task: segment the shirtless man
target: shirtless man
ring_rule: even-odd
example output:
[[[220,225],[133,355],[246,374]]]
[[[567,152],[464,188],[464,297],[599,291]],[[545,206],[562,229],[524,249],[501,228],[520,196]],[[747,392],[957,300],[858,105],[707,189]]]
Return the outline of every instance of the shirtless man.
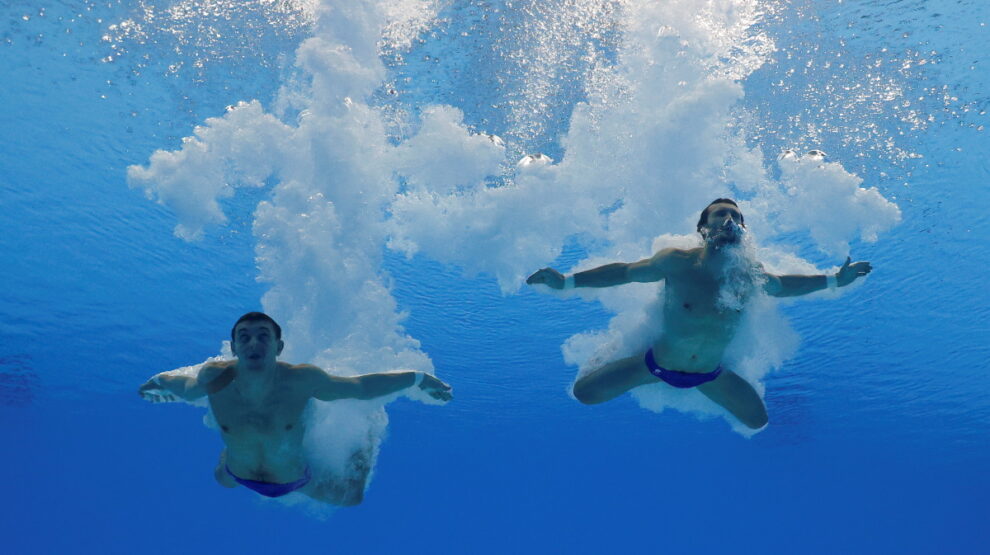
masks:
[[[348,377],[331,376],[314,365],[292,365],[275,360],[284,348],[279,324],[263,313],[252,312],[240,317],[231,331],[231,349],[237,360],[205,363],[194,377],[168,372],[158,374],[139,388],[139,395],[152,402],[189,401],[207,396],[226,446],[215,471],[215,477],[222,486],[233,488],[240,484],[268,497],[278,497],[297,491],[321,501],[338,505],[355,505],[361,502],[369,464],[364,453],[355,453],[359,477],[331,483],[318,483],[313,479],[302,449],[304,432],[303,411],[311,398],[327,401],[342,399],[373,399],[416,386],[433,398],[444,401],[452,399],[451,387],[427,373],[411,371],[379,373]]]
[[[584,404],[595,404],[610,400],[636,387],[663,381],[677,388],[696,388],[752,429],[762,428],[768,420],[764,404],[752,386],[732,371],[722,366],[723,356],[740,323],[741,309],[719,301],[726,273],[742,259],[730,250],[739,248],[745,227],[742,213],[732,199],[719,198],[702,211],[696,228],[704,240],[704,246],[691,249],[664,249],[647,259],[632,263],[613,263],[566,277],[552,268],[541,269],[527,279],[527,284],[544,284],[556,289],[579,287],[606,287],[634,282],[652,282],[665,280],[664,331],[645,354],[611,362],[584,375],[573,385],[574,396]],[[802,295],[827,288],[844,287],[872,270],[869,262],[854,262],[848,258],[836,275],[774,275],[766,273],[758,263],[750,263],[752,271],[735,273],[745,275],[749,290],[761,285],[767,294],[778,297]]]

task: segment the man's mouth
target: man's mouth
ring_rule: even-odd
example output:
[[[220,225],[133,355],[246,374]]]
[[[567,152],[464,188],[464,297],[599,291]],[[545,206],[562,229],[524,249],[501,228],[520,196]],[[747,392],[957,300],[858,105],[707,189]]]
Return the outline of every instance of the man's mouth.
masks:
[[[714,232],[710,239],[716,247],[726,245],[737,244],[741,242],[742,234],[742,229],[735,225],[729,225],[719,228]]]

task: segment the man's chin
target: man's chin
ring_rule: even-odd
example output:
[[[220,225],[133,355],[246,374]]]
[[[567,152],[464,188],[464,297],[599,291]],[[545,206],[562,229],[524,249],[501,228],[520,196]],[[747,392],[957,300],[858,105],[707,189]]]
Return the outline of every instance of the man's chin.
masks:
[[[741,235],[724,236],[720,235],[712,238],[709,242],[713,248],[718,250],[730,248],[736,248],[742,245]]]

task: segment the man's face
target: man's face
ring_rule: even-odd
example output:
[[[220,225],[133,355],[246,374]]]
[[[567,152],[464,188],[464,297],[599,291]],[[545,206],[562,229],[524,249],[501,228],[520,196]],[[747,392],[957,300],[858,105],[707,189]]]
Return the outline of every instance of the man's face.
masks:
[[[719,203],[711,206],[707,216],[705,240],[717,248],[726,245],[737,244],[741,241],[743,232],[742,215],[737,207],[728,203]]]
[[[234,332],[234,341],[232,345],[232,352],[241,360],[247,363],[249,367],[261,367],[274,363],[277,357],[281,352],[284,345],[282,341],[277,339],[273,326],[267,321],[244,321],[237,325]]]

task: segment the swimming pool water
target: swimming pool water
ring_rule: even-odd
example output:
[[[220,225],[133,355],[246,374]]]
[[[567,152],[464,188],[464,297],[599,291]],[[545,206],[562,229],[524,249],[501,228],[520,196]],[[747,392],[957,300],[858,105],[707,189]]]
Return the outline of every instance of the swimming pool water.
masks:
[[[0,327],[0,404],[8,494],[0,524],[10,552],[341,552],[542,553],[656,552],[978,553],[986,542],[990,408],[990,301],[981,278],[990,258],[987,238],[987,7],[981,2],[521,2],[383,2],[388,29],[339,24],[372,5],[325,2],[189,2],[5,2],[0,5],[0,130],[0,248],[4,261]],[[751,202],[746,215],[760,244],[825,269],[842,261],[815,238],[814,230],[844,221],[866,226],[877,220],[837,202],[842,176],[856,176],[900,211],[870,242],[848,232],[851,255],[875,264],[870,280],[837,298],[811,298],[780,306],[780,318],[800,340],[780,367],[762,366],[771,426],[749,440],[720,418],[668,409],[657,415],[627,396],[602,406],[582,407],[567,395],[579,357],[561,352],[574,335],[607,328],[637,296],[596,299],[560,298],[519,286],[519,273],[536,264],[560,267],[639,254],[661,233],[684,234],[711,193],[723,190]],[[365,503],[321,519],[300,508],[261,503],[244,491],[218,488],[210,475],[221,443],[194,406],[147,406],[133,392],[149,375],[216,355],[231,321],[280,287],[289,297],[265,301],[290,317],[300,307],[318,307],[317,324],[293,323],[287,341],[301,359],[321,357],[362,371],[403,361],[430,366],[455,388],[455,401],[441,408],[400,400],[387,406],[388,427]],[[147,167],[155,150],[178,152],[207,117],[233,121],[227,107],[252,100],[295,132],[273,160],[279,171],[219,202],[228,221],[205,225],[199,241],[182,240],[172,230],[191,210],[149,201],[128,176],[128,166]],[[271,201],[289,173],[309,188],[329,181],[342,231],[303,249],[294,199],[282,201],[288,213],[262,220],[257,203]],[[297,68],[297,50],[311,36],[365,47],[354,80],[328,84],[366,92],[347,113],[313,87],[324,52]],[[835,173],[831,180],[790,179],[778,152],[824,149]],[[325,122],[365,108],[381,130],[362,134]],[[235,158],[232,183],[250,173],[242,156],[179,164],[190,177]],[[536,151],[555,158],[548,173],[517,171],[515,160]],[[758,203],[787,182],[825,197]],[[471,142],[471,133],[497,133],[507,144],[501,153]],[[447,199],[448,219],[431,219],[433,199]],[[425,123],[434,122],[438,135],[411,144]],[[232,128],[254,137],[257,118]],[[306,157],[310,147],[348,158]],[[213,138],[214,150],[237,142]],[[365,278],[382,290],[356,287]],[[254,236],[260,221],[271,235]]]

